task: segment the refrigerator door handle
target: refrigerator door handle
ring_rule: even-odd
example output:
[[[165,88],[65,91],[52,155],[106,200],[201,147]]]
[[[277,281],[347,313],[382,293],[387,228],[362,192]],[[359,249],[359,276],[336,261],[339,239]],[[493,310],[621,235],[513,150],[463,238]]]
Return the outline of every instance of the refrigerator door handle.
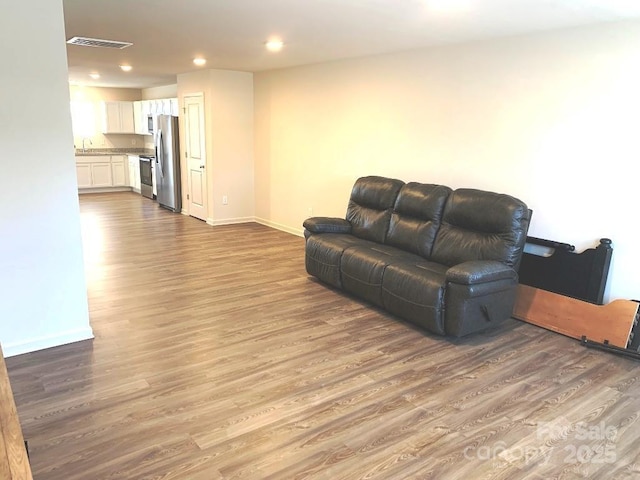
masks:
[[[163,169],[163,165],[162,165],[164,158],[162,132],[159,128],[157,135],[157,149],[156,162],[159,168],[159,173],[162,178],[164,178]]]

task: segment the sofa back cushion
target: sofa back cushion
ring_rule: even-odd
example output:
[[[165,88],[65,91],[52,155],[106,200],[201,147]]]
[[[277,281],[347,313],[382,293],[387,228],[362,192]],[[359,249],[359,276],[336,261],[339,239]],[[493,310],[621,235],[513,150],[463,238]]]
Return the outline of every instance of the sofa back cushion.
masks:
[[[384,243],[388,230],[393,207],[400,189],[405,183],[399,180],[376,176],[360,177],[354,184],[348,206],[346,220],[350,222],[352,227],[352,234],[357,237],[380,243]]]
[[[426,258],[430,257],[435,238],[440,225],[445,204],[452,191],[449,187],[444,186],[411,182],[403,186],[398,195],[391,218],[389,230],[386,240],[388,244],[422,256]]]
[[[471,189],[458,189],[451,194],[446,203],[441,225],[436,237],[432,253],[431,260],[450,266],[472,260],[494,260],[502,262],[517,270],[525,243],[529,224],[530,212],[524,202],[508,195]]]

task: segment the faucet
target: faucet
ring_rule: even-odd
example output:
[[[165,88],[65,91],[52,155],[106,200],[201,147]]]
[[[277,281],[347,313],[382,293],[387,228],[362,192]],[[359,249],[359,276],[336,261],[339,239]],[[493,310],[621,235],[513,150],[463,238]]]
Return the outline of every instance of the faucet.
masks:
[[[82,141],[82,149],[83,153],[85,153],[87,149],[86,148],[85,143],[88,139],[89,144],[92,145],[92,143],[91,139],[87,138],[83,138]]]

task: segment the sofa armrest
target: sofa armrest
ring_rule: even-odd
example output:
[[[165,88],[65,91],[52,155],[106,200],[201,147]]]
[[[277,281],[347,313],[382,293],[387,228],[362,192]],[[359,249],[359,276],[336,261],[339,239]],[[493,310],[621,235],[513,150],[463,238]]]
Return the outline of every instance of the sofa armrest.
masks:
[[[466,285],[473,285],[502,280],[512,280],[517,281],[518,276],[514,269],[498,261],[476,260],[462,263],[449,268],[446,273],[446,280],[457,284]]]
[[[351,233],[351,225],[347,220],[339,218],[323,217],[313,217],[305,220],[303,223],[304,228],[311,233],[342,233],[346,234]]]

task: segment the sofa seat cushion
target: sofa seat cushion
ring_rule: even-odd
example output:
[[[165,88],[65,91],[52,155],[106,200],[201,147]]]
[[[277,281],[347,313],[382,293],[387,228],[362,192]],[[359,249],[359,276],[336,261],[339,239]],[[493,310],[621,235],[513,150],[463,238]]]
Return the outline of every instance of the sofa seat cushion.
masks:
[[[444,297],[447,266],[425,260],[411,261],[406,260],[395,262],[387,266],[384,273],[382,284],[382,299],[384,307],[389,311],[418,325],[436,334],[444,334]]]
[[[368,243],[370,243],[366,241],[355,237],[349,234],[326,233],[309,236],[306,242],[305,266],[308,273],[333,286],[338,288],[342,288],[342,284],[340,272],[340,260],[344,252],[347,248]]]
[[[342,285],[345,290],[379,306],[383,306],[381,292],[383,275],[386,267],[391,263],[404,259],[409,260],[414,259],[419,261],[420,257],[394,247],[367,242],[360,245],[348,248],[343,253],[340,266]]]

